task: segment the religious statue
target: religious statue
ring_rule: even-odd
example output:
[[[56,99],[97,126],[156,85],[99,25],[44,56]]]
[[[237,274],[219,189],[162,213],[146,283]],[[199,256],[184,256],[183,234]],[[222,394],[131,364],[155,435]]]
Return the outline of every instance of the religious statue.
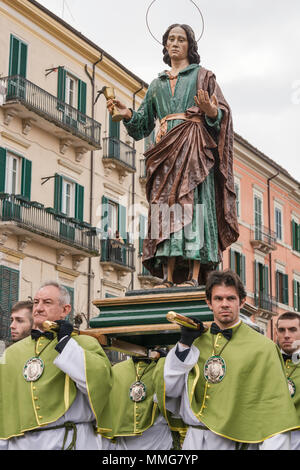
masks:
[[[236,197],[234,189],[233,168],[233,132],[231,111],[212,72],[199,65],[200,59],[194,33],[190,26],[183,24],[172,24],[163,35],[163,60],[171,68],[159,74],[157,79],[153,80],[141,105],[137,111],[128,108],[118,100],[109,100],[107,105],[109,110],[114,106],[123,117],[123,122],[130,136],[139,140],[149,135],[155,128],[157,119],[160,124],[156,137],[156,144],[145,153],[146,163],[146,192],[149,205],[148,222],[148,232],[143,244],[143,264],[153,275],[164,279],[158,287],[187,286],[197,287],[205,282],[208,271],[215,269],[222,259],[222,252],[238,238],[239,234],[236,211]]]

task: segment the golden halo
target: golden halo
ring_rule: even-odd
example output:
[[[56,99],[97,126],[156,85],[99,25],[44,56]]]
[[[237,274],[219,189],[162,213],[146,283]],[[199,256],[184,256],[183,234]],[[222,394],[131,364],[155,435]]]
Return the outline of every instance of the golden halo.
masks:
[[[150,4],[147,10],[146,15],[146,24],[149,32],[155,41],[162,45],[163,45],[162,42],[157,39],[152,33],[149,25],[148,18],[149,11],[151,7],[155,2],[157,0],[153,0]],[[195,7],[199,13],[201,17],[202,25],[202,30],[200,35],[196,42],[199,42],[203,35],[204,31],[204,19],[202,13],[200,9],[195,3],[193,0],[189,0]]]

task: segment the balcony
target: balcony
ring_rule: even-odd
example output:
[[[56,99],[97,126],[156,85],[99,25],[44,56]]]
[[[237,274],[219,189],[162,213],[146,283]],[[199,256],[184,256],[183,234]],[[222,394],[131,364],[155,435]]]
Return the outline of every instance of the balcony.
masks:
[[[119,174],[119,178],[120,182],[124,181],[125,176],[136,171],[135,164],[135,156],[136,152],[133,147],[125,143],[114,137],[107,137],[103,139],[103,164],[106,172],[105,176],[109,177],[112,170],[116,170]]]
[[[255,292],[254,295],[254,304],[258,309],[259,315],[269,320],[272,316],[277,315],[277,302],[276,298],[270,296],[265,294],[264,292]]]
[[[32,125],[39,127],[57,136],[61,141],[61,152],[64,153],[63,149],[70,145],[75,148],[77,154],[90,150],[101,148],[101,124],[60,100],[26,79],[18,75],[0,78],[0,104],[3,107],[5,115],[5,123],[8,124],[13,117],[17,116],[22,119],[23,127],[23,134],[29,134]],[[61,128],[60,132],[57,128]]]
[[[251,236],[250,243],[254,248],[259,250],[265,254],[267,254],[271,251],[276,250],[276,233],[263,226],[251,226]]]
[[[43,204],[36,202],[28,201],[22,196],[16,196],[4,193],[0,193],[0,232],[15,235],[21,240],[34,240],[40,243],[51,247],[59,251],[64,252],[73,256],[87,257],[100,256],[100,242],[95,229],[88,224],[66,216],[66,215],[57,212],[51,208],[44,208]]]
[[[135,271],[135,267],[134,260],[135,250],[133,245],[127,243],[121,242],[115,239],[106,239],[101,239],[101,253],[100,262],[104,272],[108,272],[108,276],[111,271],[116,271],[119,279],[125,276],[129,273]]]

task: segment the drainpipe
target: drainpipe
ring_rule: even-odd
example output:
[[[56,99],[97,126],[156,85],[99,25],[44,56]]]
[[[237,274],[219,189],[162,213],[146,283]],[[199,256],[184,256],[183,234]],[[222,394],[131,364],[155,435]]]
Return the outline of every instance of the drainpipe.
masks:
[[[89,222],[92,226],[93,215],[94,177],[93,172],[94,174],[94,151],[90,151],[90,197],[89,218]],[[85,71],[90,80],[92,87],[92,118],[94,121],[95,113],[95,73],[96,65],[102,61],[103,57],[103,52],[101,52],[101,57],[93,64],[92,73],[92,77],[88,71],[87,65],[85,65]],[[91,256],[88,259],[88,279],[87,302],[87,326],[89,326],[90,317],[91,311],[90,302],[91,304],[91,287],[92,271],[92,267]]]
[[[135,198],[135,173],[132,173],[132,199],[131,197],[132,210],[134,210]],[[132,109],[135,110],[136,104],[136,96],[144,87],[144,82],[141,82],[141,86],[138,90],[133,93],[133,100]],[[134,272],[132,272],[131,275],[131,281],[130,290],[134,290]],[[135,215],[133,211],[132,224],[132,232],[134,235],[134,221]],[[136,168],[136,162],[135,153],[134,156],[134,165]],[[133,140],[133,145],[134,151],[136,146],[135,144],[135,140]]]
[[[271,232],[271,223],[270,202],[270,181],[279,175],[278,171],[276,174],[267,179],[267,187],[268,207],[268,224],[269,236]],[[270,250],[269,257],[269,273],[270,271],[269,279],[270,297],[272,303],[273,294],[272,296],[273,291],[272,286],[272,253]],[[271,324],[271,338],[273,341],[273,318],[272,317],[270,322]]]

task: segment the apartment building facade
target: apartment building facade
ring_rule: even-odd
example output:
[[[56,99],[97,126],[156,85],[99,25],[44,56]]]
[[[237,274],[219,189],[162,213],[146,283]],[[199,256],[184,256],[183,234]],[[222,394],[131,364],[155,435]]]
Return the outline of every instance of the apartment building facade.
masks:
[[[0,340],[9,338],[9,312],[13,302],[33,297],[39,286],[48,279],[57,280],[69,290],[73,306],[72,317],[81,316],[84,325],[99,312],[91,303],[94,299],[124,295],[127,290],[149,288],[157,282],[141,265],[142,243],[147,223],[147,204],[145,192],[145,165],[143,153],[153,141],[154,135],[136,143],[129,137],[122,123],[113,122],[106,108],[105,98],[100,92],[104,86],[113,87],[118,98],[132,108],[138,107],[146,93],[147,84],[95,44],[33,0],[0,1]],[[276,314],[286,310],[300,310],[300,200],[299,183],[283,169],[236,134],[234,147],[235,157],[234,168],[241,238],[224,255],[222,268],[230,267],[238,272],[246,285],[249,303],[257,307],[257,315],[253,319],[272,337]]]

